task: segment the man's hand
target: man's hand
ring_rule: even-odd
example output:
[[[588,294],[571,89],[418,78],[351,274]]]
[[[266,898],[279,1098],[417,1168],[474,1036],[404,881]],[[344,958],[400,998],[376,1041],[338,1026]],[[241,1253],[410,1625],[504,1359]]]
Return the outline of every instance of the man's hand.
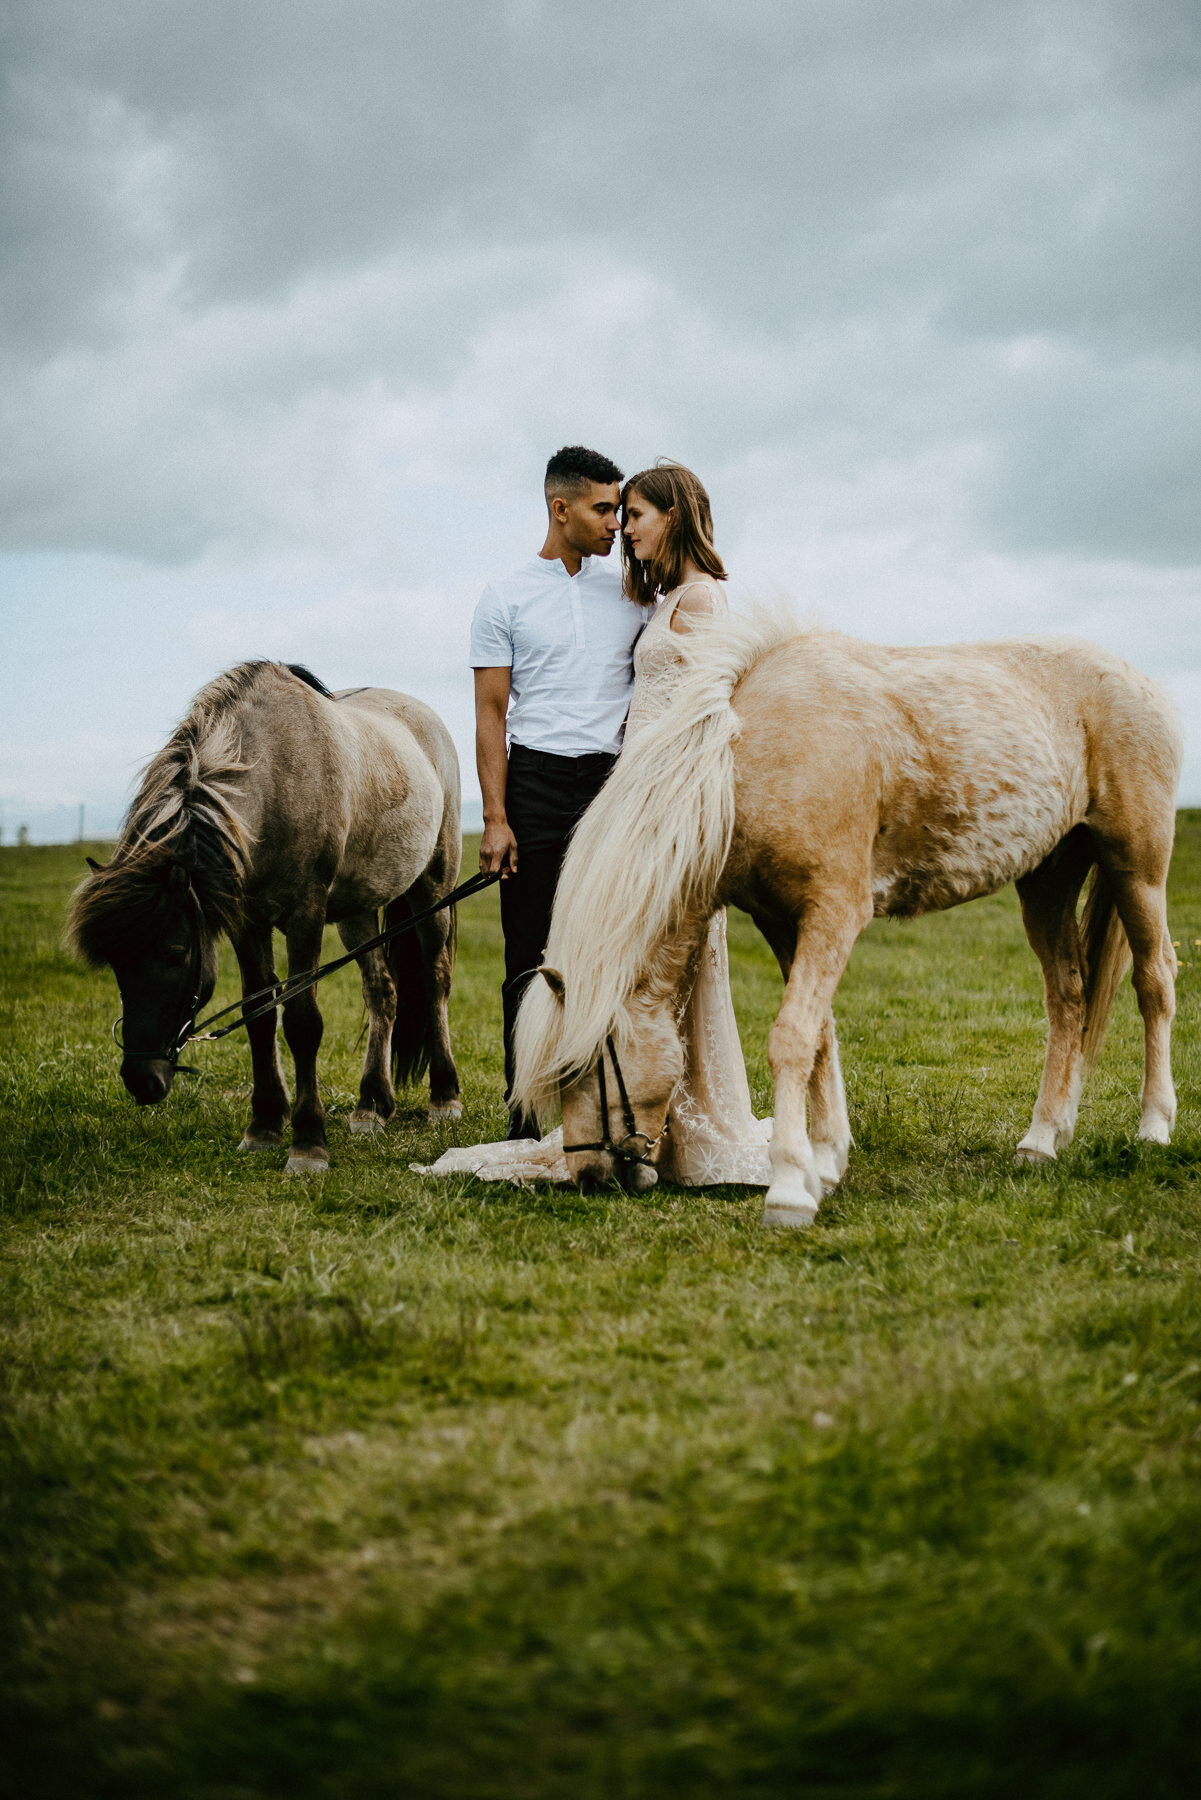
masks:
[[[479,866],[481,873],[489,874],[500,870],[503,878],[517,869],[517,841],[507,821],[485,822],[479,857]]]

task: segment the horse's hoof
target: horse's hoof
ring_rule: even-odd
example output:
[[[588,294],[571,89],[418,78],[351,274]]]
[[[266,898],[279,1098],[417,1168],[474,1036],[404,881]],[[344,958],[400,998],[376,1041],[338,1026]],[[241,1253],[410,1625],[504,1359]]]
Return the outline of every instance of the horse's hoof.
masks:
[[[349,1117],[349,1129],[352,1135],[370,1134],[383,1130],[387,1121],[380,1115],[372,1110],[357,1110]]]
[[[814,1162],[822,1186],[823,1198],[827,1197],[835,1191],[839,1184],[845,1171],[845,1157],[840,1160],[837,1150],[832,1145],[814,1145]]]
[[[253,1130],[248,1127],[238,1146],[238,1151],[250,1153],[281,1148],[284,1141],[280,1132],[266,1130]]]
[[[329,1166],[329,1155],[326,1149],[319,1147],[306,1150],[291,1150],[284,1171],[286,1175],[325,1175]]]
[[[463,1114],[463,1107],[461,1099],[455,1098],[443,1103],[437,1104],[431,1102],[428,1111],[429,1122],[433,1123],[460,1119]]]
[[[1022,1142],[1015,1151],[1015,1163],[1022,1165],[1036,1166],[1052,1163],[1056,1161],[1055,1151],[1044,1149],[1027,1142]]]
[[[1167,1121],[1161,1118],[1144,1121],[1140,1126],[1138,1136],[1138,1141],[1166,1146],[1171,1144],[1171,1129]]]
[[[793,1229],[810,1227],[817,1217],[817,1207],[812,1204],[788,1203],[769,1200],[765,1204],[761,1222],[763,1227]]]

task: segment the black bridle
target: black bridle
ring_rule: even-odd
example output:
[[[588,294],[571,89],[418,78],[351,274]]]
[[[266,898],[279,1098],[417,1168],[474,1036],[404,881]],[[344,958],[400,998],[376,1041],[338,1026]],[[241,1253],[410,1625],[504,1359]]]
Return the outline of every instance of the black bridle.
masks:
[[[124,1062],[168,1062],[176,1074],[199,1074],[199,1070],[189,1065],[180,1064],[178,1060],[187,1044],[195,1035],[196,1016],[199,1009],[202,974],[201,928],[204,915],[190,880],[187,887],[191,936],[189,951],[191,992],[184,1023],[170,1043],[158,1049],[137,1050],[126,1047],[120,1034],[124,1015],[119,1015],[110,1030],[113,1040],[121,1050]]]
[[[214,1042],[263,1018],[333,973],[454,904],[501,880],[501,871],[476,874],[434,904],[387,927],[346,954],[319,966],[316,970],[270,984],[234,1002],[198,1022],[202,968],[201,929],[204,914],[190,881],[186,892],[190,903],[192,991],[184,1022],[172,1041],[157,1050],[126,1050],[118,1033],[124,1015],[115,1020],[111,1033],[126,1061],[165,1061],[178,1073],[196,1074],[200,1071],[178,1062],[179,1057],[190,1042]],[[230,1013],[241,1010],[241,1017],[215,1031],[210,1028]]]
[[[620,1163],[649,1165],[652,1157],[670,1128],[666,1118],[663,1127],[654,1139],[636,1128],[636,1121],[612,1035],[608,1033],[598,1055],[597,1068],[603,1137],[600,1141],[563,1145],[564,1154],[596,1150],[606,1152]],[[613,1140],[609,1124],[609,1111],[605,1064],[606,1049],[611,1060],[617,1084],[626,1134],[619,1142]]]

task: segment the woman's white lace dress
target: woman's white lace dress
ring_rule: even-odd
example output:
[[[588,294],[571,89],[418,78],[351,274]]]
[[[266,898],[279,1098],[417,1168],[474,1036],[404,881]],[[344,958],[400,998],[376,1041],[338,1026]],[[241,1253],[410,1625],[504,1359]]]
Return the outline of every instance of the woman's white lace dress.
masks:
[[[659,1163],[663,1178],[696,1187],[725,1183],[768,1186],[771,1178],[767,1143],[771,1122],[757,1120],[753,1113],[729,982],[725,909],[715,915],[677,996],[677,1018],[685,1053],[685,1069],[669,1108],[670,1128]],[[628,744],[640,728],[666,710],[680,674],[681,657],[671,620],[684,589],[680,587],[663,598],[637,643],[634,654],[635,682],[624,741]],[[560,1129],[538,1143],[526,1140],[449,1149],[433,1166],[410,1165],[420,1173],[471,1173],[482,1179],[518,1182],[533,1180],[569,1181]],[[716,583],[705,583],[717,608],[725,609],[725,598]]]

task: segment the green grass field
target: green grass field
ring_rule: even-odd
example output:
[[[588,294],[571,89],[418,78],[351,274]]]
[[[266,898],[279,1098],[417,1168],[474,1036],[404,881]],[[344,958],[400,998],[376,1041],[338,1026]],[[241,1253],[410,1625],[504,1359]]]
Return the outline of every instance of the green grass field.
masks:
[[[1198,1302],[1201,814],[1182,814],[1170,913],[1181,960],[1176,1062],[1181,1118],[1171,1150],[1135,1145],[1141,1036],[1128,982],[1073,1146],[1050,1171],[1015,1169],[1011,1156],[1034,1102],[1044,1034],[1040,980],[1011,893],[926,922],[870,928],[836,1002],[856,1143],[847,1180],[807,1234],[760,1231],[761,1196],[739,1189],[593,1197],[417,1179],[407,1163],[501,1130],[496,894],[464,906],[452,1020],[467,1105],[461,1129],[430,1128],[410,1095],[383,1139],[350,1139],[362,1005],[349,971],[322,989],[332,1168],[325,1180],[284,1180],[282,1154],[238,1157],[249,1065],[239,1038],[195,1053],[205,1073],[145,1113],[124,1096],[109,1035],[116,985],[73,966],[58,939],[81,848],[0,850],[3,1265],[3,1792],[27,1800],[105,1796],[635,1800],[635,1796],[1172,1797],[1201,1792],[1201,1314]],[[766,949],[742,917],[731,919],[733,978],[757,1107],[771,1109],[764,1046],[780,983]]]

